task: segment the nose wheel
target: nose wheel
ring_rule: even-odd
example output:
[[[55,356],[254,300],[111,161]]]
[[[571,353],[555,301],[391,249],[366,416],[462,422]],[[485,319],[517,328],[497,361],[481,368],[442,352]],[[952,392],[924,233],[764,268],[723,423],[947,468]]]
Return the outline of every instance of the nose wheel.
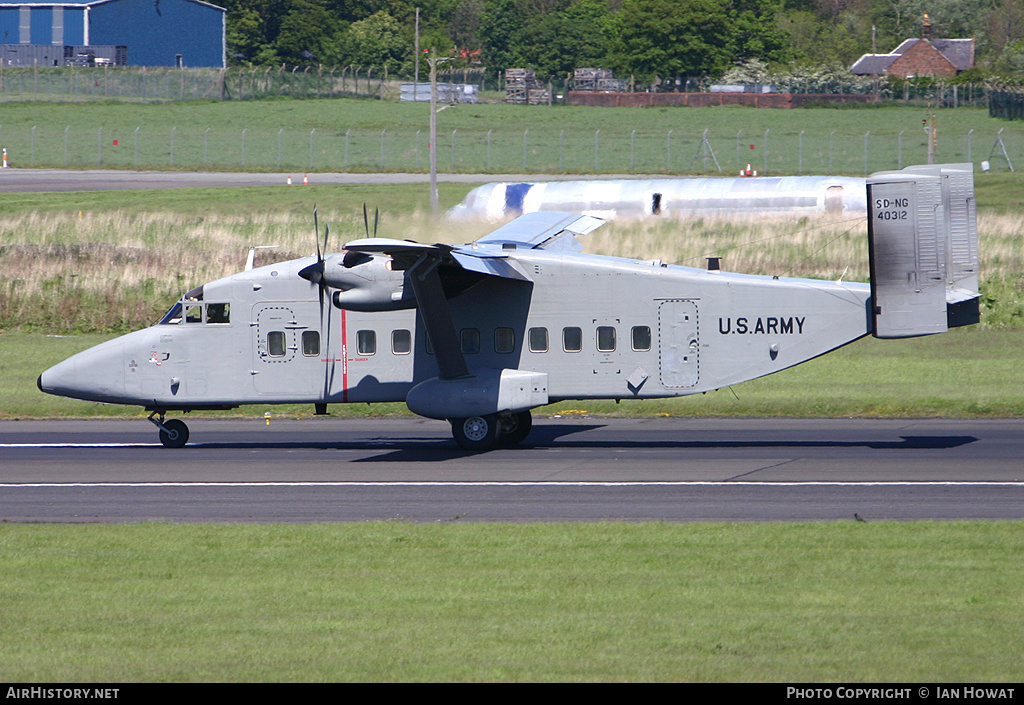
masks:
[[[183,447],[187,444],[189,437],[189,430],[187,425],[182,421],[178,419],[164,420],[164,414],[160,413],[154,412],[147,418],[158,427],[160,440],[163,446],[169,448],[179,448]],[[159,415],[159,420],[155,417]]]

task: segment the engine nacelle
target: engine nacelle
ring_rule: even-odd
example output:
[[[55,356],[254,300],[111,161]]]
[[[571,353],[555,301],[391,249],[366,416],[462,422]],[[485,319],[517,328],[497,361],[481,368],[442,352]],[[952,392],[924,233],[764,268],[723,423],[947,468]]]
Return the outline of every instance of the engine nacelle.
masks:
[[[411,288],[405,288],[405,272],[391,270],[392,261],[390,257],[374,256],[358,253],[329,256],[324,263],[323,281],[330,288],[337,289],[332,296],[333,304],[342,309],[367,312],[406,309],[415,307],[416,303]]]

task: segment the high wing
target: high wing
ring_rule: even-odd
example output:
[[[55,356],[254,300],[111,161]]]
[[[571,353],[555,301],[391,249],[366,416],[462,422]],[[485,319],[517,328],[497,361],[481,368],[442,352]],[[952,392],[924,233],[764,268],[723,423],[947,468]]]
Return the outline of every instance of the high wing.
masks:
[[[352,252],[390,255],[398,264],[406,263],[410,266],[421,257],[433,258],[438,264],[455,265],[469,271],[487,275],[530,281],[529,277],[513,262],[507,261],[509,251],[519,249],[541,249],[554,252],[573,253],[582,251],[583,247],[576,236],[586,234],[603,225],[605,221],[586,215],[544,211],[524,215],[500,227],[471,244],[458,246],[420,244],[415,242],[382,238],[367,238],[346,243],[345,250]]]
[[[345,250],[349,253],[388,256],[387,272],[402,273],[400,282],[394,275],[388,301],[379,290],[375,295],[384,307],[416,307],[419,311],[438,364],[440,380],[449,380],[469,377],[470,373],[454,325],[448,299],[477,281],[482,274],[532,285],[532,280],[509,255],[517,249],[541,249],[574,254],[584,249],[575,236],[588,233],[605,222],[589,216],[555,212],[536,212],[522,216],[468,245],[421,244],[409,241],[381,238],[366,238],[346,243]],[[344,309],[354,297],[349,291],[359,286],[346,287],[359,267],[371,267],[372,261],[349,267],[352,272],[333,277],[329,268],[324,275],[328,284],[343,289],[333,297],[336,304]],[[406,283],[413,290],[410,298]]]

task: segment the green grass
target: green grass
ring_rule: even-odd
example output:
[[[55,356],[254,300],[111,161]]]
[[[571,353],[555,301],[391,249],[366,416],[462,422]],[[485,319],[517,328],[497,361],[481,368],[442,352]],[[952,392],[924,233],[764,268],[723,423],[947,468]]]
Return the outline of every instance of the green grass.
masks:
[[[965,328],[926,338],[886,341],[866,338],[830,354],[770,376],[711,393],[673,399],[638,401],[580,401],[564,402],[539,409],[537,414],[575,414],[640,416],[667,415],[692,416],[774,416],[819,417],[825,416],[954,417],[979,416],[1009,417],[1024,416],[1024,329],[984,330]],[[52,337],[31,333],[7,333],[0,335],[0,418],[37,418],[141,415],[139,407],[121,407],[62,399],[38,392],[35,380],[44,369],[111,336],[95,335]],[[363,416],[408,414],[403,403],[372,405],[332,405],[331,413]],[[260,417],[271,407],[276,415],[310,416],[312,406],[267,407],[261,404],[223,413]]]
[[[131,525],[123,526],[0,526],[3,651],[0,679],[8,682],[271,681],[445,681],[1012,682],[1024,676],[1023,536],[1019,522],[857,523],[852,521],[808,524],[647,524],[411,525],[396,523],[284,526]]]
[[[862,109],[757,109],[738,106],[703,108],[614,108],[571,106],[521,106],[501,104],[456,105],[438,115],[438,165],[442,171],[477,172],[559,172],[718,173],[712,163],[697,159],[704,129],[725,175],[750,162],[763,173],[836,173],[857,175],[926,161],[926,137],[920,121],[936,111],[899,107]],[[119,103],[62,105],[57,121],[51,105],[35,103],[5,104],[0,134],[13,166],[58,166],[124,168],[197,168],[266,171],[427,171],[429,164],[428,143],[429,105],[336,98],[332,100],[211,102],[144,105]],[[979,161],[990,158],[1000,128],[1012,161],[1024,163],[1024,124],[992,118],[981,108],[938,111],[938,161]],[[1006,163],[993,159],[994,169],[1006,169]]]

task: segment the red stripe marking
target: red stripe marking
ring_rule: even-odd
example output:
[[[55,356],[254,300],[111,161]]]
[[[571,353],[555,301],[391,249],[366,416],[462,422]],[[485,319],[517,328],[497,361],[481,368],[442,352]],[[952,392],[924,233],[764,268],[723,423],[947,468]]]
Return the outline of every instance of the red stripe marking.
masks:
[[[347,344],[347,323],[346,310],[342,309],[341,313],[342,329],[342,346],[341,350],[342,356],[343,378],[343,402],[348,403],[348,367]]]

